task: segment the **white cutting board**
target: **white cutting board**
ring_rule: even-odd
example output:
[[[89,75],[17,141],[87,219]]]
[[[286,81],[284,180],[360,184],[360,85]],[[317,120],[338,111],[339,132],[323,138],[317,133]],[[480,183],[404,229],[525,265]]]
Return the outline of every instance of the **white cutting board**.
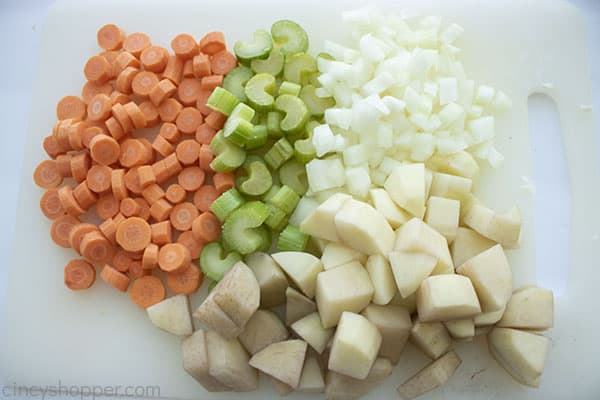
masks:
[[[319,51],[324,38],[344,41],[345,28],[341,24],[340,11],[357,7],[360,1],[306,1],[296,2],[229,0],[210,3],[205,7],[195,1],[131,1],[105,0],[101,1],[60,1],[51,8],[44,30],[33,97],[17,219],[13,261],[10,267],[5,315],[0,334],[0,379],[10,385],[45,385],[159,386],[161,397],[192,399],[235,398],[263,399],[276,396],[267,381],[262,380],[260,392],[248,394],[210,395],[181,369],[180,340],[153,327],[143,311],[134,306],[127,297],[99,282],[89,291],[74,294],[63,286],[62,267],[73,254],[52,244],[48,232],[51,223],[39,213],[38,203],[41,192],[30,180],[34,167],[44,156],[40,143],[52,127],[56,102],[65,94],[78,94],[83,82],[82,68],[87,58],[96,52],[95,35],[98,27],[109,22],[117,23],[128,32],[144,31],[156,42],[167,47],[173,35],[186,31],[198,37],[209,30],[223,30],[230,46],[238,39],[249,38],[255,29],[268,27],[279,18],[295,19],[309,31],[312,53]],[[517,285],[536,282],[532,194],[521,189],[521,176],[531,176],[531,159],[527,117],[527,96],[536,91],[546,92],[558,103],[571,191],[571,231],[567,289],[556,301],[556,327],[549,332],[553,342],[539,391],[526,388],[514,382],[487,354],[485,338],[455,346],[464,362],[446,386],[430,394],[428,398],[495,398],[584,399],[600,397],[595,336],[600,328],[600,302],[595,294],[600,275],[595,239],[600,225],[600,196],[593,114],[580,108],[580,104],[591,104],[590,77],[583,20],[573,7],[559,1],[528,1],[506,0],[486,2],[471,0],[433,1],[375,1],[389,12],[407,11],[446,17],[446,22],[457,22],[466,29],[460,44],[468,77],[504,90],[514,101],[514,109],[497,119],[498,149],[508,157],[502,169],[483,172],[479,196],[491,206],[503,210],[516,203],[524,213],[523,248],[509,253]],[[410,345],[393,375],[367,397],[372,399],[395,397],[395,387],[422,367],[428,360]],[[552,82],[554,89],[542,89],[543,82]],[[295,393],[289,398],[309,398]]]

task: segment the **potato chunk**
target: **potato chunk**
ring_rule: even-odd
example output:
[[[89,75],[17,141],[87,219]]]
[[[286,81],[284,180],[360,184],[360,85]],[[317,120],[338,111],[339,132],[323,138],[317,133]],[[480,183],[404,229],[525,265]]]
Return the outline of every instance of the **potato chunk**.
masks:
[[[246,350],[252,355],[273,343],[285,340],[289,337],[289,332],[275,313],[265,310],[257,310],[246,324],[243,331],[238,338]]]
[[[390,305],[383,306],[372,304],[363,310],[361,314],[374,324],[380,331],[382,338],[382,344],[379,352],[379,356],[389,359],[394,365],[398,363],[402,352],[410,336],[410,332],[412,325],[409,312],[404,308],[400,306]]]
[[[272,254],[273,258],[281,268],[300,290],[309,298],[314,298],[317,274],[323,270],[322,262],[316,257],[309,253],[294,251],[286,251]]]
[[[454,351],[450,351],[421,370],[416,374],[397,388],[400,397],[407,400],[412,399],[445,384],[454,373],[462,361]]]
[[[246,256],[245,261],[247,265],[253,272],[260,287],[260,306],[266,308],[271,308],[278,305],[284,304],[286,300],[285,291],[288,286],[288,282],[284,273],[270,255],[261,252],[257,252]]]
[[[413,325],[411,329],[411,340],[428,356],[434,359],[436,359],[446,352],[449,348],[451,344],[451,338],[444,326],[441,322],[423,322],[418,320],[418,318],[413,320]]]
[[[254,355],[249,361],[249,365],[260,370],[265,373],[296,389],[299,383],[307,349],[307,343],[301,340],[289,340],[275,343],[266,347]]]
[[[497,326],[502,327],[541,330],[553,327],[554,312],[553,299],[553,291],[534,286],[527,286],[515,290],[509,300],[502,318],[498,321]]]
[[[470,279],[464,276],[454,274],[450,275],[433,275],[425,279],[417,292],[417,307],[420,320],[424,322],[439,321],[446,321],[456,319],[460,319],[473,316],[477,314],[481,311],[478,299]]]

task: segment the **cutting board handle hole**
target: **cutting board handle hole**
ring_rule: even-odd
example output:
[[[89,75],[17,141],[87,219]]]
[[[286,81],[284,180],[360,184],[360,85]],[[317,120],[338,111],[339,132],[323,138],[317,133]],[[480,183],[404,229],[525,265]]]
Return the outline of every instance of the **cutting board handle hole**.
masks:
[[[533,164],[533,181],[535,185],[534,215],[536,232],[544,232],[544,235],[536,235],[536,277],[538,285],[552,289],[556,296],[562,295],[567,287],[568,274],[571,209],[571,194],[568,169],[565,154],[563,135],[559,114],[554,100],[546,94],[534,93],[528,97],[528,117],[531,148],[530,148]]]

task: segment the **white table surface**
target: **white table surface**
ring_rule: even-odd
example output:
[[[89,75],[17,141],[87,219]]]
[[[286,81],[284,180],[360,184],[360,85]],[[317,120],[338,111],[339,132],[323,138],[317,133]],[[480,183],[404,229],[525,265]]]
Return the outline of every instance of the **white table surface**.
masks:
[[[15,213],[21,181],[21,167],[23,159],[23,149],[28,121],[36,116],[30,114],[30,108],[32,88],[32,79],[35,72],[39,42],[48,6],[54,1],[48,0],[0,0],[0,53],[3,57],[0,66],[0,112],[3,122],[0,132],[0,178],[5,186],[0,196],[0,322],[3,308],[4,292],[7,271],[11,268],[11,257],[15,219]],[[600,27],[600,0],[569,0],[582,10],[586,20],[592,77],[593,107],[597,115],[596,128],[600,142],[600,133],[598,115],[600,108]],[[538,193],[542,190],[549,190],[538,186]],[[33,184],[30,180],[23,184]],[[600,144],[597,151],[600,156]],[[600,184],[598,181],[589,184]],[[541,242],[545,237],[540,237]]]

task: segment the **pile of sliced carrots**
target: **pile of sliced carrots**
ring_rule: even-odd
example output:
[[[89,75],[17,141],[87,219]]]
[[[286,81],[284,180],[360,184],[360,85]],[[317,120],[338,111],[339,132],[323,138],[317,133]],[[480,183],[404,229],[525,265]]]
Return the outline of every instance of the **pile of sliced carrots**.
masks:
[[[209,165],[214,157],[209,148],[210,141],[226,120],[224,115],[207,107],[205,103],[215,87],[220,86],[225,75],[237,65],[236,57],[227,51],[224,35],[220,32],[209,32],[198,42],[189,34],[178,34],[171,42],[172,51],[152,44],[149,37],[142,33],[127,34],[116,25],[107,24],[98,31],[97,40],[102,52],[89,58],[83,69],[86,81],[80,96],[66,96],[59,101],[56,109],[57,121],[50,136],[44,138],[43,147],[50,158],[41,162],[34,171],[34,183],[46,190],[40,201],[40,208],[46,217],[53,220],[50,233],[53,241],[59,246],[72,249],[82,257],[69,261],[64,269],[64,284],[73,291],[90,288],[96,279],[96,267],[101,267],[100,278],[122,292],[129,290],[131,301],[144,308],[164,300],[168,287],[174,294],[190,294],[200,288],[204,274],[191,262],[198,259],[204,244],[220,237],[220,223],[209,210],[210,205],[220,194],[234,186],[233,174],[214,173]]]

